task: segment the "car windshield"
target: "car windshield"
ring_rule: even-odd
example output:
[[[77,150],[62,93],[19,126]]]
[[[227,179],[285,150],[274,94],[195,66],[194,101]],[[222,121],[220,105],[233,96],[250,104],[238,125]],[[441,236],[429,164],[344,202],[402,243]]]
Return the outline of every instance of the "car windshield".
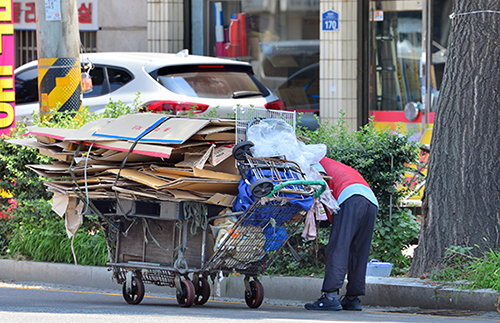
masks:
[[[177,94],[203,98],[234,98],[261,95],[265,96],[269,94],[258,81],[253,74],[250,74],[245,71],[239,71],[209,68],[203,69],[200,68],[193,71],[176,71],[159,73],[157,81],[169,90]]]

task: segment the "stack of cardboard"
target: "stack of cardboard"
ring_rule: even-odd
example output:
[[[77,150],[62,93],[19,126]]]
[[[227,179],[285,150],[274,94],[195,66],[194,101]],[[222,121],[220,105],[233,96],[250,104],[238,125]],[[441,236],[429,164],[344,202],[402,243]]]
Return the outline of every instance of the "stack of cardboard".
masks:
[[[235,140],[235,121],[230,119],[190,117],[178,117],[147,113],[125,115],[115,119],[100,119],[86,124],[79,129],[68,129],[29,127],[29,134],[34,136],[30,139],[10,140],[11,143],[38,148],[41,154],[52,157],[56,160],[48,165],[28,165],[29,168],[48,179],[45,184],[49,190],[54,192],[54,208],[61,215],[74,206],[70,201],[78,198],[97,199],[101,198],[150,199],[165,201],[195,201],[231,207],[237,193],[240,177],[231,153]]]

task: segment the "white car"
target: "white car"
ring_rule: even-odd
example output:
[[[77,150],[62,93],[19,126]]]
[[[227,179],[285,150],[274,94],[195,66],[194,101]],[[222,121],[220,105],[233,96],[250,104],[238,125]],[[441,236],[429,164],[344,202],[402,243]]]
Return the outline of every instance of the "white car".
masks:
[[[233,113],[237,106],[261,108],[276,110],[284,110],[284,103],[258,80],[254,74],[251,65],[245,62],[203,56],[189,55],[181,52],[177,54],[138,52],[105,52],[83,54],[80,59],[82,64],[90,61],[93,67],[90,73],[93,85],[93,91],[83,94],[83,107],[89,107],[91,112],[102,112],[110,100],[131,104],[140,92],[139,100],[152,111],[170,111],[174,114],[183,114],[190,110],[197,114],[209,114],[212,110],[217,116],[225,117]],[[15,69],[16,87],[16,118],[18,122],[24,116],[31,120],[32,111],[39,111],[38,94],[37,61],[32,61]]]

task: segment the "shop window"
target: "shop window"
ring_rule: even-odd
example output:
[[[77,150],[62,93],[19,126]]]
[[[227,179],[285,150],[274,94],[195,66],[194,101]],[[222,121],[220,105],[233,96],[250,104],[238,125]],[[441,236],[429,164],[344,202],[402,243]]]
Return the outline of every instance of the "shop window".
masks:
[[[295,80],[288,79],[298,73],[304,77],[309,74],[300,71],[319,63],[319,37],[320,25],[319,0],[302,1],[284,0],[267,1],[259,0],[242,0],[240,1],[206,1],[207,15],[207,21],[205,41],[205,53],[210,56],[227,57],[250,62],[257,78],[267,87],[285,101],[294,102],[291,98],[283,97],[296,92],[294,87],[299,86]],[[300,107],[301,111],[317,110],[319,101],[319,88],[313,78],[299,82],[302,90],[306,91],[308,100],[302,100]],[[292,104],[287,107],[292,110],[296,110],[300,108]]]
[[[370,87],[371,93],[370,110],[403,111],[406,105],[411,102],[420,104],[422,100],[422,86],[427,83],[430,87],[431,102],[429,111],[433,113],[439,94],[447,56],[447,43],[450,26],[450,16],[452,8],[452,0],[432,0],[431,4],[433,28],[428,32],[432,36],[430,52],[431,50],[430,75],[425,76],[421,73],[422,69],[422,54],[426,49],[422,47],[424,29],[422,8],[407,6],[398,6],[399,2],[385,2],[382,7],[373,6],[378,9],[371,12],[372,20],[370,26],[371,56],[371,74]],[[426,77],[424,84],[422,77]]]

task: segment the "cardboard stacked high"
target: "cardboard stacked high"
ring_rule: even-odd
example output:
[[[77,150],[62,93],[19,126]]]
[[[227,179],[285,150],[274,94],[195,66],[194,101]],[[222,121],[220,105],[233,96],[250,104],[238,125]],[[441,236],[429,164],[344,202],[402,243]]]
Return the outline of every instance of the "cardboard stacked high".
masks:
[[[75,206],[72,202],[83,196],[88,199],[111,198],[118,196],[125,199],[151,199],[171,201],[195,201],[231,207],[238,190],[240,177],[231,153],[235,142],[235,121],[230,119],[169,116],[149,113],[132,114],[113,119],[100,119],[86,124],[79,129],[65,129],[32,127],[28,129],[33,138],[16,140],[10,140],[11,143],[38,148],[41,154],[55,158],[51,165],[28,165],[30,169],[47,178],[46,185],[49,190],[54,192],[54,209],[61,215]]]

